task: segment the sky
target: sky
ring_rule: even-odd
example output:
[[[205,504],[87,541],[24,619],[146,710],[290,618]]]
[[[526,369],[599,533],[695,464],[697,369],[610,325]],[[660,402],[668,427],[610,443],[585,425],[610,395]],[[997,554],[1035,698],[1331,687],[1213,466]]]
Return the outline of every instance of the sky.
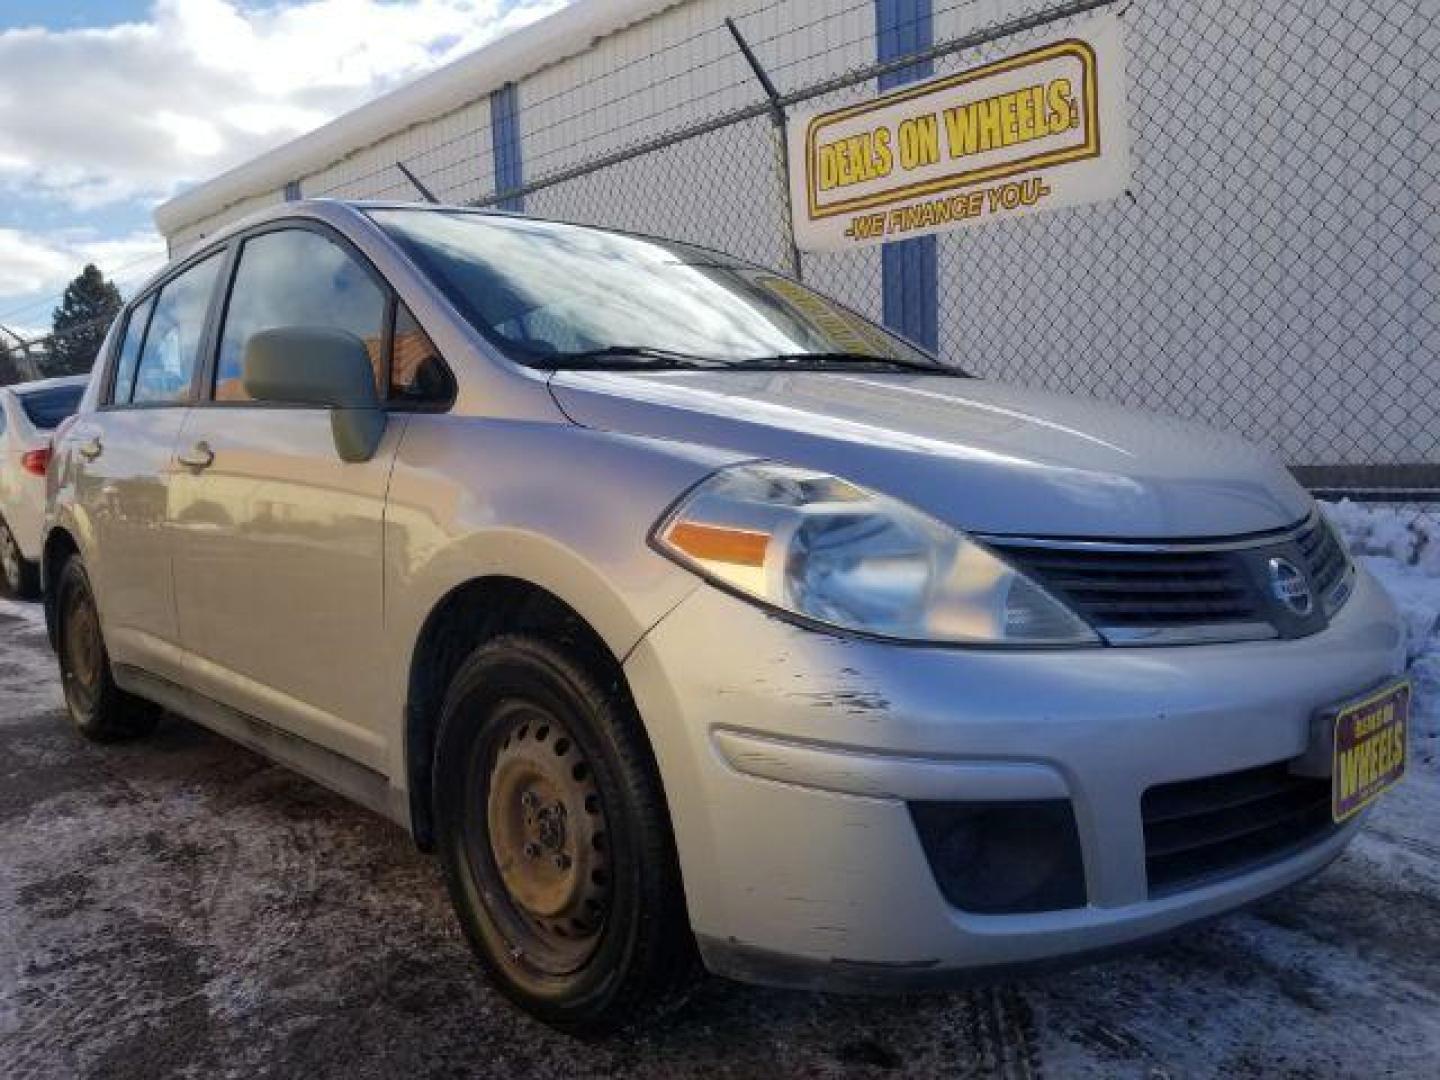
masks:
[[[123,287],[136,286],[165,260],[150,216],[157,202],[295,137],[394,87],[563,7],[568,0],[0,0],[0,324],[26,335],[46,332],[59,292],[91,260]]]

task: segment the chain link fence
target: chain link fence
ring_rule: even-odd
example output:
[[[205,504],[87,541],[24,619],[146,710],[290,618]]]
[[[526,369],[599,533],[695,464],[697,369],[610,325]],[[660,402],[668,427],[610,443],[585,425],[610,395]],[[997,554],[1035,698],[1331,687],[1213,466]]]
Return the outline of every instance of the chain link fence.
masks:
[[[1126,28],[1133,180],[1129,195],[1115,202],[1009,220],[941,236],[937,244],[939,351],[943,359],[974,374],[1146,408],[1230,429],[1269,447],[1322,494],[1403,502],[1440,522],[1440,61],[1440,27],[1431,0],[1132,0],[1128,3],[947,0],[911,5],[929,43],[921,53],[877,63],[874,0],[690,1],[521,81],[518,95],[526,184],[499,192],[487,96],[365,149],[300,182],[305,197],[414,198],[416,190],[397,162],[444,202],[522,205],[528,213],[691,240],[782,270],[793,270],[782,140],[769,99],[725,22],[732,17],[787,109],[838,106],[874,97],[878,78],[923,60],[940,76],[1029,46],[1098,10],[1120,11]],[[804,280],[877,320],[883,315],[882,255],[873,250],[803,256]],[[281,200],[277,192],[235,210]]]
[[[1130,196],[1111,204],[1005,221],[939,238],[940,355],[970,373],[1147,408],[1233,430],[1269,446],[1322,494],[1407,501],[1422,515],[1440,495],[1440,289],[1436,205],[1440,200],[1440,29],[1418,2],[1206,0],[1182,5],[1136,0],[1123,9],[1128,41],[1134,177]],[[781,143],[760,99],[732,112],[536,179],[521,190],[527,210],[547,216],[651,232],[705,244],[775,267],[789,268],[789,240]],[[938,9],[932,18],[952,31],[926,52],[938,76],[972,66],[1059,31],[1097,4],[969,5]],[[779,37],[746,34],[788,106],[837,107],[873,96],[876,76],[897,66],[869,63],[804,84],[792,79],[797,68],[813,72],[812,55],[766,63],[766,51]],[[881,314],[881,258],[872,251],[804,256],[804,279],[877,319]],[[812,26],[841,22],[841,11]],[[473,200],[483,205],[517,193]]]

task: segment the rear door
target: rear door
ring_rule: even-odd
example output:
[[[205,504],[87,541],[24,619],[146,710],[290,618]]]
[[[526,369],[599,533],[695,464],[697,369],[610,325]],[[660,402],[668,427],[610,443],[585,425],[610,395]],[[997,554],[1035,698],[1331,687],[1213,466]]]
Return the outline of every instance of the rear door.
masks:
[[[131,310],[100,406],[68,429],[64,438],[76,461],[75,502],[83,554],[94,583],[107,644],[114,662],[140,667],[171,679],[179,675],[181,654],[172,581],[172,539],[167,528],[176,443],[196,389],[201,357],[210,331],[211,300],[225,259],[222,250],[191,264]]]
[[[243,385],[242,362],[248,338],[261,330],[299,326],[343,329],[366,341],[383,381],[392,314],[389,288],[340,238],[315,226],[295,224],[251,235],[241,242],[219,338],[213,376],[183,427],[171,518],[176,538],[175,581],[180,630],[193,667],[190,681],[209,696],[378,769],[385,761],[377,684],[383,674],[383,517],[391,464],[404,424],[404,415],[392,416],[378,452],[369,462],[348,464],[336,452],[328,411],[314,407],[252,402]]]

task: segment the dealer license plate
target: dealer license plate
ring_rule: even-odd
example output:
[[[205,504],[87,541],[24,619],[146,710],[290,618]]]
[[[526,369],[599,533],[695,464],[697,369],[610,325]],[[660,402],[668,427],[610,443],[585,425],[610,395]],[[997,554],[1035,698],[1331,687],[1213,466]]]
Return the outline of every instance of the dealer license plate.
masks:
[[[1333,731],[1332,816],[1337,823],[1347,820],[1400,780],[1405,773],[1407,761],[1408,725],[1412,689],[1408,681],[1392,685],[1362,700],[1340,708],[1335,714]]]

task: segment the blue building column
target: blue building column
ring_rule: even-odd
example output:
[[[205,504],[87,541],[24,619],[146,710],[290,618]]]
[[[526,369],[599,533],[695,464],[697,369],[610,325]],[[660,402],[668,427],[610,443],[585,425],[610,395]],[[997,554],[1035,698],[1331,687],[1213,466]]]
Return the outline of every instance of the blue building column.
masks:
[[[517,84],[510,82],[493,91],[490,96],[491,129],[495,185],[498,192],[510,191],[520,187],[524,183]],[[523,195],[499,200],[497,204],[500,208],[515,211],[524,211]]]
[[[887,244],[882,249],[883,321],[887,327],[933,350],[938,349],[938,248],[934,235],[911,240]],[[932,0],[875,0],[876,18],[877,59],[883,63],[930,47],[934,39]],[[878,85],[882,93],[909,82],[922,80],[934,74],[934,63],[926,61],[882,75]]]

